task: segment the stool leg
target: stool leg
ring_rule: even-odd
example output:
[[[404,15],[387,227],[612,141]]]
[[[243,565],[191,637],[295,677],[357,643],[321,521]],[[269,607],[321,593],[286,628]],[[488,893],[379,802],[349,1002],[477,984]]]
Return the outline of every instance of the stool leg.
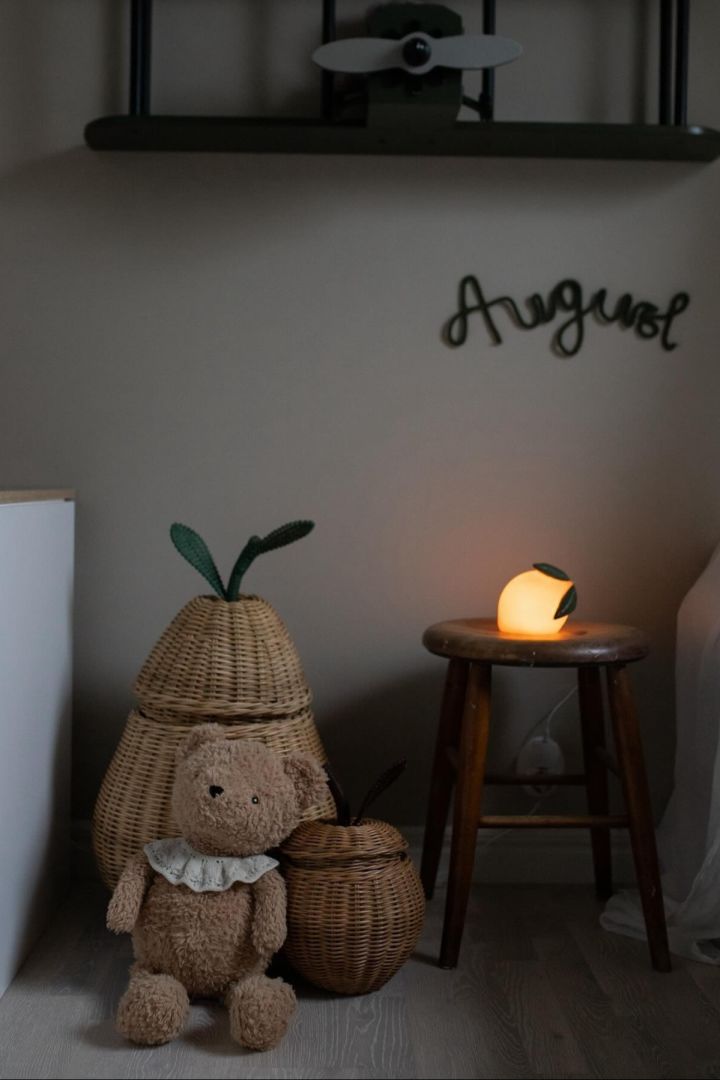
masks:
[[[608,688],[618,762],[626,801],[632,847],[652,963],[657,971],[670,971],[671,966],[653,820],[640,733],[627,671],[622,664],[608,666]]]
[[[599,668],[595,666],[578,667],[578,684],[588,808],[591,815],[608,815],[609,811],[607,770],[595,752],[596,747],[605,748],[605,731],[603,713],[602,688]],[[612,875],[610,829],[601,827],[590,829],[596,890],[599,899],[608,899],[612,894]]]
[[[433,896],[455,775],[447,753],[448,748],[458,748],[460,727],[467,679],[468,663],[458,660],[451,660],[448,665],[436,744],[426,820],[421,868],[421,880],[428,901]]]
[[[490,717],[491,669],[489,665],[471,663],[469,669],[461,727],[449,878],[440,960],[440,966],[451,969],[457,965],[474,865],[476,839],[482,799]]]

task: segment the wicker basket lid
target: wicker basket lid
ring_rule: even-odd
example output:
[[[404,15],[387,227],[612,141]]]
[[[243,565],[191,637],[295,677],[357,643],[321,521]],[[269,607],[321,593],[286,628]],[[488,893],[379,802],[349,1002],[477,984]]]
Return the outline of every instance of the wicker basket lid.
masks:
[[[403,855],[408,851],[408,843],[394,827],[385,822],[373,819],[364,819],[360,825],[340,826],[331,821],[319,820],[302,822],[281,846],[282,856],[295,865],[313,866],[371,860]]]
[[[311,696],[295,647],[282,620],[270,604],[257,596],[242,596],[235,603],[208,596],[198,596],[189,602],[176,616],[151,651],[136,680],[135,693],[146,707],[222,716],[252,716],[272,717],[293,715],[308,706]]]

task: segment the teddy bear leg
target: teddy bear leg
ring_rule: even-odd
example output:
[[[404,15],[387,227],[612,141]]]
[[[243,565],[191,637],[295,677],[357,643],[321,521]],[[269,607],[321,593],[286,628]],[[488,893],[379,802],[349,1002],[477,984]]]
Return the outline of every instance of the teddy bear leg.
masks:
[[[119,1004],[116,1019],[117,1030],[129,1040],[142,1045],[158,1045],[171,1041],[182,1031],[189,1009],[189,1000],[185,987],[177,980],[168,974],[154,974],[136,965],[131,971],[130,983]]]
[[[253,975],[233,985],[226,998],[230,1019],[231,1034],[240,1045],[253,1050],[268,1050],[277,1045],[284,1035],[296,1006],[294,990],[280,978],[271,979],[264,975]]]

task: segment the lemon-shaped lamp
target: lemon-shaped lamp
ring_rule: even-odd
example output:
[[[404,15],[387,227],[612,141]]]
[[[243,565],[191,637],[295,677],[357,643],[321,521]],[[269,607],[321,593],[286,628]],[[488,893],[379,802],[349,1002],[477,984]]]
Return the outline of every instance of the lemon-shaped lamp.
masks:
[[[545,636],[559,633],[577,604],[577,595],[575,587],[566,572],[548,563],[534,563],[532,569],[515,576],[504,588],[499,598],[497,619],[500,632],[530,636]]]

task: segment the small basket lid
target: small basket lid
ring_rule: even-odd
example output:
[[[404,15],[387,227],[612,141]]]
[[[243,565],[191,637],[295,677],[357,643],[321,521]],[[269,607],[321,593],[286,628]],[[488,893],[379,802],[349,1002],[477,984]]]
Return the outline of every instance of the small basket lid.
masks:
[[[408,843],[394,827],[385,822],[373,819],[364,819],[360,825],[340,826],[328,820],[318,820],[302,822],[282,845],[280,850],[283,857],[293,864],[304,866],[316,866],[382,859],[404,855],[408,849]]]
[[[134,690],[142,704],[148,707],[222,716],[287,716],[295,714],[309,705],[311,696],[295,647],[281,618],[268,602],[256,596],[242,596],[236,603],[209,596],[198,596],[189,602],[176,616],[155,645],[138,675]]]

